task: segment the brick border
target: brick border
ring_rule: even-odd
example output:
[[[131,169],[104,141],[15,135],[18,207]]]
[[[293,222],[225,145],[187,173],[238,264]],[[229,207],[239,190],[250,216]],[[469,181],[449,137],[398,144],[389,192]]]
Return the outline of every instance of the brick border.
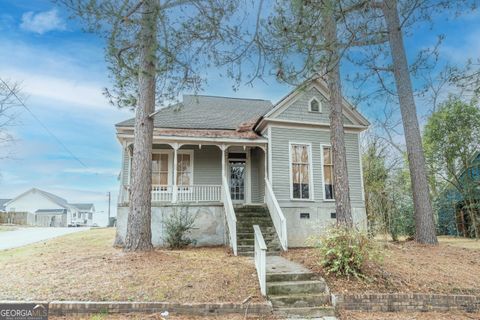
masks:
[[[243,314],[266,315],[272,313],[272,305],[268,303],[237,304],[233,303],[191,303],[187,304],[163,302],[92,302],[70,301],[53,301],[49,303],[49,314],[57,316],[80,315],[99,313],[158,313],[166,311],[172,314],[193,315],[203,316],[229,314]]]
[[[480,312],[480,296],[470,295],[427,294],[419,293],[391,293],[351,294],[337,294],[333,293],[331,296],[332,303],[336,310],[363,311],[403,312],[407,312],[446,311],[455,311]]]

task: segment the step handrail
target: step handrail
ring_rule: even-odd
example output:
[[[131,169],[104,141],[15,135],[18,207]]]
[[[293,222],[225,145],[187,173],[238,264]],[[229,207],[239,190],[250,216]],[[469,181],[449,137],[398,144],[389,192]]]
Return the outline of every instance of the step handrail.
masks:
[[[288,250],[288,245],[287,230],[286,219],[279,205],[272,188],[270,181],[265,177],[265,200],[276,231],[278,236],[283,250],[286,251]]]
[[[265,243],[264,238],[261,232],[259,225],[253,225],[254,233],[254,255],[255,265],[257,273],[260,286],[261,294],[266,297],[266,259],[267,247]]]
[[[230,196],[230,192],[228,187],[228,183],[225,175],[222,179],[222,199],[224,206],[225,213],[228,227],[230,244],[231,247],[235,256],[237,256],[237,233],[236,227],[237,221],[232,201]]]

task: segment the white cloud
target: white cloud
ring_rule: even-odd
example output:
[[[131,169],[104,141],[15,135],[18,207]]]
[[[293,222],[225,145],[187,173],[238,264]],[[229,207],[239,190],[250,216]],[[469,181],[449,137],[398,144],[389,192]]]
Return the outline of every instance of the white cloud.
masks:
[[[21,82],[22,90],[27,94],[33,96],[40,97],[70,104],[80,105],[84,107],[97,108],[112,108],[108,103],[107,99],[102,94],[102,84],[98,83],[76,81],[72,79],[63,77],[52,76],[40,73],[17,70],[7,70],[3,72],[10,78]]]
[[[89,167],[87,168],[65,168],[62,172],[69,173],[88,174],[103,175],[118,176],[120,169],[118,168],[111,168],[93,167]]]
[[[55,30],[66,30],[66,25],[64,21],[58,14],[58,10],[54,8],[48,11],[35,13],[32,11],[27,12],[22,15],[22,21],[19,27],[24,30],[34,32],[40,34]]]

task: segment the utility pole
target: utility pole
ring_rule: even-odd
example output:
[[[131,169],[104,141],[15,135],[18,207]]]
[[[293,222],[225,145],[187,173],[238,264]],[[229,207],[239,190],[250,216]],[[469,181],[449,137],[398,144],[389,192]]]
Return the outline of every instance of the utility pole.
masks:
[[[107,192],[108,200],[108,222],[107,226],[110,227],[110,214],[111,198],[111,192],[109,192],[111,191]]]

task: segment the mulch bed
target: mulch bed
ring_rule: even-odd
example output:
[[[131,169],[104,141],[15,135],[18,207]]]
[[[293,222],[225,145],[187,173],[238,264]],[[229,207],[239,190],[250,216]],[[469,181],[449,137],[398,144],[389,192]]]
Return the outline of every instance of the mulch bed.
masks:
[[[389,293],[402,292],[471,294],[480,295],[480,250],[468,249],[441,243],[436,247],[420,245],[413,242],[402,242],[398,243],[385,243],[383,261],[377,264],[371,264],[366,266],[365,270],[368,280],[359,280],[355,278],[348,279],[326,274],[319,264],[320,258],[316,249],[292,249],[283,254],[288,258],[303,264],[326,279],[332,293],[352,293],[356,292],[367,293]]]

